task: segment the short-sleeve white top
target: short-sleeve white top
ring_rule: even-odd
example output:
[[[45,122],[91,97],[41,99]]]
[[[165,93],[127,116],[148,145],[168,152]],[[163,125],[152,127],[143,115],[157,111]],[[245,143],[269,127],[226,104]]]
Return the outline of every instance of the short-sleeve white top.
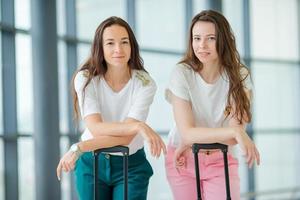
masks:
[[[229,88],[229,82],[228,77],[225,72],[220,76],[218,80],[213,84],[208,83],[197,73],[187,64],[177,64],[171,73],[171,77],[166,90],[166,100],[171,103],[170,99],[170,95],[172,94],[187,101],[191,102],[193,115],[194,117],[196,127],[210,127],[208,128],[224,127],[228,126],[229,118],[225,119],[225,113],[224,113],[227,103],[227,99]],[[179,131],[175,125],[169,132],[169,144],[176,147],[180,144],[181,137]],[[241,68],[241,73],[242,77],[246,77],[243,83],[246,88],[250,90],[252,89],[252,85],[251,81],[250,76],[246,76],[248,71],[244,68]]]
[[[101,114],[102,120],[105,122],[121,122],[128,118],[132,118],[141,121],[146,121],[148,114],[150,105],[151,105],[157,88],[155,83],[148,73],[141,70],[132,70],[131,78],[125,86],[118,92],[114,92],[102,76],[93,77],[84,91],[82,91],[87,80],[86,71],[79,71],[75,77],[74,83],[76,94],[77,94],[79,107],[82,119],[89,115],[97,113]],[[143,147],[144,143],[142,136],[138,133],[129,145],[128,144],[130,155],[135,153],[135,152]],[[81,138],[84,141],[93,138],[91,133],[86,126]]]

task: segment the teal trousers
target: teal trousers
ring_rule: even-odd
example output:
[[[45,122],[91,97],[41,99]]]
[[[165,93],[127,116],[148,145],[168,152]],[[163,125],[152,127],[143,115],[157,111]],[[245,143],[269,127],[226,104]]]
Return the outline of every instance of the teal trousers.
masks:
[[[98,158],[98,180],[99,196],[99,200],[122,200],[124,192],[123,169],[123,157],[114,155],[105,154],[101,153]],[[128,200],[146,200],[149,180],[153,173],[152,168],[147,159],[143,148],[134,154],[128,157]],[[76,186],[79,197],[80,200],[94,200],[94,186],[93,163],[94,158],[91,151],[83,154],[77,161],[75,169],[75,174]]]

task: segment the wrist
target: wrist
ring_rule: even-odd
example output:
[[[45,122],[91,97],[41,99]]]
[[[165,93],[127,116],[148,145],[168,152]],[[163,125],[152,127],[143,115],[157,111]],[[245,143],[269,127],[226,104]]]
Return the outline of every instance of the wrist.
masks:
[[[143,126],[143,122],[136,122],[134,129],[134,133],[137,134],[141,132],[142,132]]]
[[[77,158],[79,158],[83,153],[80,147],[80,143],[76,143],[74,144],[70,147],[70,151],[76,154]]]
[[[239,128],[238,127],[234,127],[232,128],[232,132],[233,138],[235,138],[236,139],[240,134]]]

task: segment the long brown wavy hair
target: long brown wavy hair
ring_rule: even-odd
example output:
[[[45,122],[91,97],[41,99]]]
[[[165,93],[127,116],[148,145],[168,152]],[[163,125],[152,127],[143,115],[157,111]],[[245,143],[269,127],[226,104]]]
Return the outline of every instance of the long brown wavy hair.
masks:
[[[89,56],[86,62],[74,73],[71,86],[71,90],[73,98],[73,105],[75,120],[78,120],[79,116],[78,107],[78,98],[74,86],[74,79],[76,75],[79,71],[85,70],[88,73],[84,73],[87,75],[87,80],[85,84],[83,89],[83,93],[93,77],[99,76],[103,76],[107,71],[107,66],[106,62],[104,58],[103,45],[103,33],[106,28],[114,25],[118,25],[125,28],[129,36],[129,38],[131,49],[130,59],[129,59],[128,63],[130,70],[134,69],[146,71],[144,67],[143,61],[139,53],[139,46],[132,30],[127,22],[120,18],[115,16],[112,16],[103,21],[97,28],[94,37],[91,47],[91,51]]]
[[[227,103],[224,113],[225,113],[225,119],[230,115],[235,116],[240,124],[244,121],[246,122],[250,122],[252,117],[250,107],[250,100],[247,96],[244,87],[243,82],[250,74],[247,68],[241,63],[239,54],[236,48],[236,44],[234,35],[229,23],[223,15],[218,12],[211,10],[204,10],[195,16],[192,20],[189,31],[189,36],[188,45],[184,58],[178,63],[183,63],[187,64],[192,67],[194,71],[198,72],[202,70],[203,65],[194,53],[192,45],[193,39],[192,31],[195,24],[200,21],[213,23],[215,25],[216,33],[216,47],[219,59],[221,66],[221,71],[225,70],[226,74],[228,75],[229,81],[229,90],[228,94]],[[247,71],[247,75],[243,78],[240,71],[244,67]]]

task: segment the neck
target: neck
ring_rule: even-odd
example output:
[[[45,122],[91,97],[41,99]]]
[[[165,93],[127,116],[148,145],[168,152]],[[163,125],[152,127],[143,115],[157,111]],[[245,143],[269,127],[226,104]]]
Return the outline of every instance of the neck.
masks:
[[[220,75],[221,73],[221,68],[219,63],[214,63],[212,64],[203,64],[203,67],[201,71],[199,71],[200,74],[203,79],[208,83],[212,83],[216,82],[216,81]]]
[[[105,80],[112,86],[117,86],[122,85],[127,83],[130,78],[131,74],[130,72],[130,68],[128,66],[126,67],[122,67],[118,68],[114,67],[108,67],[108,69],[104,76]]]

